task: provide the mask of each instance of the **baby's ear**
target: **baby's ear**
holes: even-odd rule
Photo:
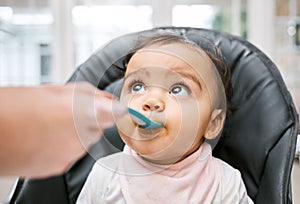
[[[205,133],[204,136],[207,139],[213,139],[217,136],[219,135],[219,134],[222,130],[225,119],[225,115],[226,116],[224,111],[220,109],[216,109],[212,112],[211,117],[211,118]]]

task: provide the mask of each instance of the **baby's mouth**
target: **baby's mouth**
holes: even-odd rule
[[[162,126],[164,127],[153,129],[146,129],[138,127],[137,126],[137,131],[140,136],[141,136],[141,140],[145,140],[152,139],[158,136],[163,134],[166,130],[165,131],[165,126]]]

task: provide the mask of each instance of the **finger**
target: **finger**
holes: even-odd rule
[[[117,98],[117,97],[105,91],[100,90],[98,89],[95,94],[97,99],[98,98],[104,97],[108,99],[112,99],[116,100]]]

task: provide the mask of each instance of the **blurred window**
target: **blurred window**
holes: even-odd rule
[[[0,85],[9,85],[13,86],[18,85],[37,85],[37,84],[49,82],[49,76],[45,78],[41,75],[45,60],[43,52],[45,51],[39,45],[51,43],[51,27],[53,22],[53,18],[50,9],[45,7],[41,8],[23,7],[18,7],[0,6]]]
[[[76,60],[75,64],[78,65],[87,59],[91,54],[94,51],[115,37],[128,33],[152,28],[152,6],[142,5],[137,6],[129,5],[98,5],[96,6],[75,6],[72,12],[74,28],[75,40],[76,43],[75,48],[76,56]]]
[[[218,5],[209,5],[203,4],[201,5],[177,5],[173,7],[172,16],[172,24],[175,26],[186,26],[204,28],[220,30],[228,32],[232,31],[231,30],[231,20],[230,7],[222,7]]]

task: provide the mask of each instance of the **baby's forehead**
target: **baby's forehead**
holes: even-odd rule
[[[183,60],[188,62],[190,57],[191,58],[195,58],[199,59],[199,56],[201,59],[205,59],[209,61],[210,58],[202,48],[196,45],[185,43],[175,42],[177,43],[159,43],[151,45],[146,46],[136,51],[139,52],[143,52],[147,51],[158,52],[165,54],[168,54],[176,57],[176,56]]]
[[[174,71],[180,70],[180,65],[186,69],[191,69],[188,71],[195,72],[196,70],[196,74],[200,74],[204,71],[208,69],[213,69],[213,64],[206,52],[199,47],[192,45],[181,43],[173,43],[171,44],[159,44],[149,45],[145,47],[140,49],[134,53],[128,65],[134,64],[130,62],[135,61],[134,68],[138,68],[143,66],[143,65],[147,66],[153,64],[162,64],[164,61],[167,67],[175,70]],[[130,65],[129,68],[133,68]]]

